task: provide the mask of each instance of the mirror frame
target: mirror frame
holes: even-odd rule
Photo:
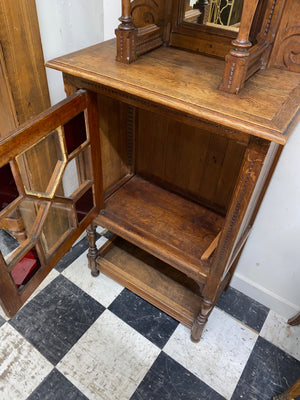
[[[184,21],[185,7],[185,0],[173,0],[172,11],[172,27],[169,45],[182,48],[203,54],[219,58],[224,59],[232,47],[232,40],[237,39],[238,32],[228,30],[211,26],[196,24]]]

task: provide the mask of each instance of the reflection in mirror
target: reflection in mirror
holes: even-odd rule
[[[235,31],[239,31],[240,20],[242,12],[243,0],[185,0],[184,21],[187,22],[210,26]]]

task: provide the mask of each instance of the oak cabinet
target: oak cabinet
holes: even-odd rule
[[[161,46],[141,56],[129,65],[116,60],[116,41],[112,40],[48,62],[47,66],[62,71],[68,99],[29,123],[0,144],[1,166],[13,165],[16,184],[14,200],[0,212],[1,219],[17,208],[28,222],[27,239],[9,259],[1,258],[1,300],[10,316],[14,313],[82,231],[86,228],[90,246],[88,257],[92,275],[103,272],[191,328],[191,339],[198,342],[208,317],[218,298],[229,282],[251,229],[261,201],[281,151],[299,119],[300,75],[296,72],[274,68],[267,68],[252,76],[238,96],[219,90],[225,68],[225,61],[169,46]],[[44,139],[51,143],[54,155],[53,170],[49,175],[49,183],[45,188],[30,180],[31,159],[38,160]],[[95,228],[98,223],[115,234],[100,250],[95,247]],[[15,276],[19,276],[20,262],[30,253],[34,265],[22,282],[16,282]],[[61,226],[60,235],[51,238],[47,233],[47,219],[51,212]],[[69,169],[76,171],[76,183],[71,186],[66,174]]]

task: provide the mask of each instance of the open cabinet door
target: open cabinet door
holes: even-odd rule
[[[0,142],[0,226],[13,234],[14,227],[10,221],[19,221],[18,229],[23,228],[22,241],[18,235],[18,241],[13,238],[15,248],[8,254],[0,253],[0,302],[7,315],[11,317],[16,313],[36,288],[92,221],[102,207],[103,196],[97,106],[97,98],[93,93],[80,91],[31,120],[16,130],[7,138]],[[46,171],[42,181],[32,172],[46,161],[51,167]]]

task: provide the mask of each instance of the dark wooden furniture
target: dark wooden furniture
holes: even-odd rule
[[[17,179],[20,196],[45,202],[44,207],[58,203],[62,209],[68,210],[67,229],[62,225],[62,237],[68,238],[66,245],[61,238],[54,238],[47,252],[43,243],[46,236],[41,235],[47,213],[41,213],[33,233],[29,232],[30,246],[22,249],[20,255],[2,263],[1,271],[6,287],[4,304],[11,314],[20,306],[31,290],[50,269],[86,224],[92,222],[87,231],[90,244],[89,263],[93,276],[102,271],[191,328],[191,339],[198,342],[208,317],[218,298],[229,282],[251,229],[259,206],[281,151],[299,120],[300,74],[286,69],[268,68],[253,75],[238,96],[218,90],[228,63],[224,60],[169,46],[157,46],[156,38],[174,32],[172,21],[175,2],[159,2],[158,16],[168,14],[170,24],[142,24],[144,12],[138,13],[139,6],[149,9],[146,1],[124,2],[121,26],[117,31],[117,61],[116,56],[116,42],[112,40],[48,62],[47,66],[63,72],[66,91],[71,98],[70,103],[55,107],[53,117],[50,111],[37,120],[40,128],[45,124],[45,131],[38,131],[33,122],[4,143],[0,147],[1,166],[10,161],[18,163],[20,173]],[[18,155],[58,127],[59,138],[58,148],[64,149],[64,135],[71,136],[75,142],[87,130],[88,142],[80,140],[65,157],[62,150],[56,157],[64,167],[76,158],[77,169],[84,168],[85,162],[92,163],[88,173],[78,172],[80,186],[70,194],[64,194],[59,166],[50,179],[58,184],[46,193],[36,190],[24,190],[26,175],[22,174],[23,164],[16,159]],[[34,245],[41,265],[33,277],[17,288],[11,277],[11,273],[16,263]],[[95,244],[95,228],[97,223],[110,230],[115,234],[99,251]],[[81,219],[77,209],[79,200],[92,186],[93,198],[84,209],[92,214]],[[124,61],[120,55],[120,43],[125,39],[142,51],[133,52],[131,46],[122,48],[129,58]],[[84,110],[84,116],[80,123],[65,124]],[[90,156],[74,157],[90,145]],[[78,89],[87,89],[87,94],[76,94]],[[91,100],[81,100],[79,108],[72,103],[86,98]],[[135,27],[133,14],[138,22],[141,28]],[[11,210],[3,209],[0,218]],[[131,55],[136,61],[129,64]]]

